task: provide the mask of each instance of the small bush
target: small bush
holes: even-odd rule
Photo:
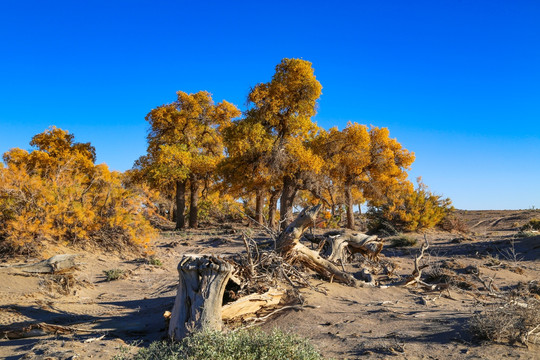
[[[226,334],[219,332],[206,332],[196,333],[178,343],[160,342],[153,342],[148,348],[142,349],[134,356],[129,358],[135,360],[176,360],[180,359],[193,360],[266,360],[280,359],[301,360],[322,359],[322,357],[308,341],[295,335],[276,330],[269,334],[259,330],[249,330],[247,331],[239,331]],[[118,360],[128,359],[123,354],[114,358]]]
[[[158,266],[162,266],[163,265],[161,260],[155,257],[156,256],[152,256],[147,259],[147,263],[150,265]]]
[[[519,342],[523,343],[530,342],[540,337],[534,329],[539,330],[540,322],[540,302],[532,298],[525,300],[512,300],[512,301],[489,310],[475,316],[470,321],[470,330],[477,338],[498,342],[507,342],[514,343]]]
[[[460,232],[465,233],[469,232],[469,228],[463,219],[454,213],[448,213],[442,220],[439,224],[439,226],[442,230],[451,232],[452,231]]]
[[[120,269],[111,269],[109,270],[104,270],[103,272],[106,278],[106,281],[110,282],[111,281],[117,280],[121,278],[124,278],[126,274],[124,270]]]
[[[538,235],[538,233],[530,231],[526,231],[520,230],[516,235],[516,237],[521,238],[525,238],[532,237]]]
[[[403,235],[400,235],[388,238],[389,242],[391,243],[387,246],[391,248],[400,247],[410,247],[416,245],[418,241],[417,240],[416,238],[401,234]]]
[[[367,214],[369,221],[368,227],[374,230],[378,229],[384,222],[390,222],[396,229],[407,231],[414,231],[432,228],[440,224],[448,216],[454,211],[449,198],[444,198],[431,192],[419,177],[417,180],[418,184],[417,188],[413,190],[406,187],[396,192],[392,197],[388,197],[385,202],[381,203],[370,201]]]
[[[530,221],[521,227],[521,231],[523,232],[532,231],[540,231],[540,220],[538,219],[531,219]]]

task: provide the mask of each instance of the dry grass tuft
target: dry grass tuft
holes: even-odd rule
[[[470,321],[470,330],[477,338],[502,343],[506,342],[513,343],[533,343],[540,344],[540,301],[533,298],[528,298],[524,300],[511,300],[474,316]]]

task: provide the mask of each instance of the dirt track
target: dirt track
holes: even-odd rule
[[[528,359],[540,358],[540,347],[509,346],[475,341],[466,328],[470,316],[495,302],[480,280],[491,278],[500,291],[512,290],[520,282],[524,283],[540,278],[540,236],[516,239],[517,227],[534,217],[540,218],[540,212],[530,211],[465,211],[458,212],[470,228],[469,234],[455,234],[444,232],[430,232],[426,235],[431,244],[427,261],[431,268],[443,268],[459,280],[449,291],[431,293],[421,289],[393,286],[398,279],[412,273],[414,255],[418,252],[418,246],[411,248],[386,248],[383,252],[385,260],[393,263],[397,269],[390,278],[379,274],[381,287],[355,289],[312,277],[312,284],[326,290],[327,295],[308,289],[301,290],[307,306],[303,309],[280,312],[265,323],[262,328],[280,327],[310,338],[325,356],[337,358],[387,358],[476,359],[518,357]],[[124,349],[136,350],[133,343],[143,346],[149,342],[164,337],[166,327],[162,314],[171,308],[176,291],[177,276],[176,265],[182,253],[233,254],[244,250],[239,233],[247,228],[211,226],[205,229],[163,233],[156,245],[156,257],[163,262],[163,266],[153,266],[129,256],[121,258],[116,255],[78,251],[78,266],[69,295],[62,295],[60,280],[44,275],[29,275],[12,266],[14,262],[4,263],[0,269],[0,324],[2,332],[38,323],[58,325],[58,334],[46,333],[41,336],[0,341],[0,357],[8,359],[61,359],[80,358],[108,359]],[[102,271],[115,268],[123,269],[127,275],[124,279],[106,282]],[[467,272],[472,268],[480,270],[480,279]],[[59,248],[50,250],[51,254],[75,251]],[[266,234],[255,231],[252,236],[262,241]],[[347,267],[352,272],[359,271],[360,264],[352,264]],[[421,242],[424,234],[411,234]],[[31,335],[39,335],[43,330],[35,329]],[[27,263],[39,259],[25,259]]]

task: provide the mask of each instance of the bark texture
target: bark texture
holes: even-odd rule
[[[273,190],[268,201],[269,217],[269,222],[268,227],[271,229],[276,229],[277,227],[276,213],[277,209],[277,203],[281,194],[281,189],[277,189],[279,190]]]
[[[171,316],[168,334],[174,340],[180,340],[193,331],[207,330],[222,330],[222,304],[224,291],[232,272],[232,266],[227,262],[213,256],[205,255],[195,255],[189,254],[182,257],[178,266],[179,280],[178,290]]]
[[[191,176],[190,183],[190,202],[189,225],[190,228],[198,228],[198,211],[199,189],[199,181],[195,176]]]
[[[182,181],[176,181],[176,209],[177,207],[176,214],[176,230],[185,228],[185,219],[184,215],[186,202],[185,200],[186,186],[186,180]]]
[[[352,192],[351,188],[348,184],[345,189],[346,210],[347,224],[347,228],[353,230],[355,225],[354,222],[353,201]]]
[[[289,176],[285,176],[283,180],[283,188],[281,196],[280,205],[280,213],[281,229],[284,231],[291,222],[293,218],[293,205],[294,199],[298,190],[297,189],[295,180]]]
[[[256,203],[255,216],[255,220],[258,226],[259,225],[264,224],[264,218],[263,214],[264,204],[264,190],[260,189],[256,191]]]

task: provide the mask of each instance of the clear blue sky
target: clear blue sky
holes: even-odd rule
[[[153,107],[173,101],[177,90],[189,92],[209,90],[216,101],[229,100],[243,109],[248,91],[256,83],[269,81],[276,65],[283,57],[296,57],[311,61],[323,89],[316,121],[323,127],[344,127],[348,121],[389,127],[391,135],[417,155],[410,177],[420,176],[436,192],[452,198],[456,207],[464,209],[510,209],[540,207],[540,0],[440,1],[108,1],[47,1],[1,0],[0,5],[0,154],[14,147],[29,148],[30,137],[54,125],[74,133],[78,141],[90,142],[97,148],[98,162],[106,162],[113,170],[127,170],[146,149],[146,115]]]

